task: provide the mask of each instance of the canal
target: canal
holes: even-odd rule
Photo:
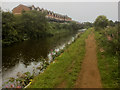
[[[50,51],[54,49],[59,48],[68,43],[71,39],[75,37],[75,35],[79,32],[74,32],[76,33],[59,34],[52,37],[46,38],[42,38],[38,40],[28,40],[18,43],[15,44],[9,47],[3,48],[2,51],[2,77],[3,83],[9,80],[10,77],[15,77],[13,78],[17,77],[17,73],[19,72],[24,73],[24,72],[28,72],[28,71],[32,73],[34,68],[36,68],[41,65],[41,59],[39,58],[47,58],[49,54]],[[35,72],[40,72],[38,71],[37,71]]]

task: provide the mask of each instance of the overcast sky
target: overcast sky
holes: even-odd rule
[[[34,5],[35,7],[39,6],[38,7],[53,11],[60,14],[64,15],[68,15],[70,17],[74,20],[81,22],[87,22],[85,21],[93,22],[97,16],[102,15],[108,16],[107,17],[107,18],[114,21],[118,20],[118,3],[116,2],[3,2],[2,5],[2,9],[5,10],[10,10],[10,11],[15,7],[20,4],[23,4],[28,6],[29,5]]]

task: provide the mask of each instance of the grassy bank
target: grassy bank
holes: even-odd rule
[[[74,86],[76,80],[81,67],[81,63],[84,57],[85,53],[85,40],[90,32],[90,30],[88,30],[80,36],[77,40],[65,49],[64,53],[63,53],[58,57],[55,59],[55,63],[50,64],[46,70],[45,71],[45,72],[37,76],[33,79],[32,84],[27,88],[51,88],[58,87],[69,88]]]
[[[96,31],[94,32],[95,34],[97,45],[97,52],[98,62],[98,66],[100,71],[102,84],[103,88],[117,88],[119,87],[118,82],[120,80],[118,76],[118,58],[117,51],[115,49],[117,48],[116,44],[117,45],[116,43],[117,39],[115,35],[117,35],[117,28],[115,27],[109,27],[111,28],[106,28],[102,30]],[[111,39],[110,39],[106,36],[110,35],[110,33],[115,37],[111,37]]]

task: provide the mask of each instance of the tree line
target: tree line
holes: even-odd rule
[[[79,29],[84,28],[80,26],[82,25],[75,23],[77,22],[68,22],[67,24],[63,24],[56,22],[49,22],[47,18],[45,18],[45,15],[47,14],[35,11],[26,11],[28,12],[23,11],[21,15],[13,15],[12,13],[8,12],[2,12],[2,42],[3,46],[7,46],[13,44],[13,43],[22,41],[30,39],[36,39],[43,38],[47,37],[52,36],[57,32],[60,32],[64,30],[72,32],[73,31],[77,31]]]

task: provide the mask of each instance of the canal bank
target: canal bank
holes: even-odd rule
[[[26,78],[27,79],[27,83],[24,85],[25,87],[27,85],[28,81],[38,74],[44,72],[42,71],[46,68],[46,62],[50,62],[49,63],[48,65],[54,60],[51,60],[51,55],[52,57],[52,59],[57,56],[63,51],[62,49],[66,47],[67,44],[67,46],[72,42],[73,42],[76,37],[79,33],[84,32],[82,31],[77,31],[79,32],[70,33],[58,34],[52,37],[48,38],[41,39],[35,40],[28,40],[20,43],[16,43],[16,44],[12,46],[7,48],[3,48],[3,82],[3,87],[10,87],[10,85],[14,84],[14,87],[19,86],[17,85],[23,86],[23,84],[22,81],[26,82]],[[16,81],[18,82],[16,85]]]
[[[82,61],[85,55],[85,40],[88,36],[90,32],[90,29],[89,29],[87,30],[76,40],[75,41],[75,42],[70,45],[65,49],[64,53],[63,53],[59,56],[55,58],[55,62],[51,63],[44,72],[45,73],[42,73],[37,76],[32,80],[31,85],[26,88],[58,88],[60,87],[65,88],[69,88],[73,87],[77,78],[79,71],[80,70]]]

